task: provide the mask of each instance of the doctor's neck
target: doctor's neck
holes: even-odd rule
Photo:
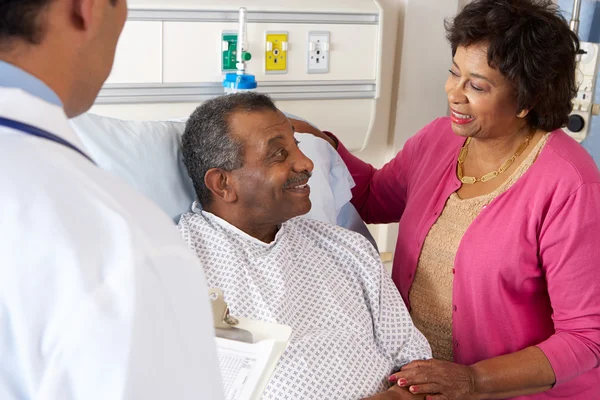
[[[3,51],[0,47],[0,60],[8,63],[24,71],[40,80],[56,94],[64,105],[65,112],[69,117],[74,116],[75,112],[70,112],[69,105],[74,102],[71,98],[75,88],[77,79],[75,74],[71,73],[70,68],[72,64],[68,62],[66,58],[62,58],[60,52],[54,52],[47,46],[37,45],[33,45],[26,43],[19,43],[10,46],[9,51]]]

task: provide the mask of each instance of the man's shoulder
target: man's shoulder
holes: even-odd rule
[[[197,233],[206,233],[209,231],[213,231],[213,225],[209,222],[207,218],[200,213],[196,212],[186,212],[181,215],[177,225],[180,231],[187,230]]]
[[[303,216],[299,216],[288,220],[285,224],[288,226],[298,230],[309,230],[324,234],[328,232],[343,236],[349,233],[351,234],[356,232],[350,231],[337,225]]]
[[[199,217],[196,213],[192,212],[186,212],[182,214],[181,214],[180,218],[178,222],[178,226],[182,226],[189,225],[193,223],[199,223],[203,222],[203,219]]]
[[[215,222],[208,213],[192,212],[187,212],[182,214],[177,225],[179,233],[189,248],[200,258],[210,257],[206,254],[210,253],[211,257],[217,254],[227,254],[239,243],[232,239],[235,235],[234,231],[229,230]]]
[[[303,234],[306,238],[316,241],[321,246],[328,246],[337,251],[341,248],[352,249],[352,250],[361,249],[365,251],[371,255],[376,256],[377,252],[371,243],[361,234],[333,224],[308,218],[301,216],[292,219],[286,222],[290,228]]]

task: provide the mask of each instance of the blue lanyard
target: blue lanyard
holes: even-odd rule
[[[62,145],[67,147],[77,152],[86,158],[90,161],[95,164],[93,160],[79,149],[67,141],[51,133],[33,126],[13,120],[0,117],[0,126],[2,126],[17,130],[22,132],[22,133],[46,139]]]

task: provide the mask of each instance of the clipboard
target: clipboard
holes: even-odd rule
[[[208,291],[212,306],[215,328],[217,335],[216,340],[222,380],[225,393],[225,400],[259,400],[289,342],[292,330],[290,326],[258,321],[245,318],[239,318],[231,316],[222,291],[218,288],[212,288]]]

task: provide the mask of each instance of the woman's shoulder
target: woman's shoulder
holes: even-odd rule
[[[442,144],[453,143],[460,143],[462,139],[453,132],[450,118],[446,116],[435,119],[423,127],[413,138],[419,140],[426,140],[434,143],[441,142]]]
[[[458,149],[463,145],[465,139],[455,134],[452,128],[450,117],[442,117],[434,120],[429,123],[407,141],[403,149],[408,150],[412,153],[418,154],[420,162],[425,163],[429,161],[439,164],[448,157],[453,159],[456,157]]]
[[[584,184],[591,183],[600,183],[600,172],[591,155],[578,143],[561,129],[552,132],[544,149],[536,162],[544,166],[538,170],[546,176],[551,177],[558,181],[565,182],[569,182],[576,188]]]

